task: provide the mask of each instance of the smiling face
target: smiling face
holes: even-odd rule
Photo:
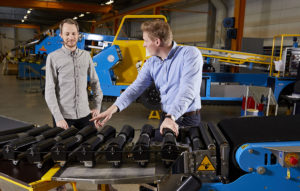
[[[62,31],[60,35],[63,40],[65,47],[71,50],[75,50],[76,49],[77,41],[78,43],[79,34],[78,30],[75,24],[72,24],[64,23],[62,27]]]
[[[158,56],[159,51],[160,41],[158,38],[154,38],[154,39],[149,36],[148,32],[143,32],[143,37],[144,41],[143,45],[146,49],[147,51],[150,55],[151,56]]]

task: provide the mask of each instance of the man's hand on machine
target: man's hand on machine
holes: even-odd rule
[[[165,118],[163,122],[160,127],[160,133],[163,134],[163,130],[164,128],[168,128],[172,130],[175,134],[177,137],[179,133],[178,127],[179,128],[178,124],[172,119],[170,118]]]
[[[66,121],[65,120],[61,120],[57,122],[56,121],[56,126],[64,129],[68,129],[69,127]]]
[[[89,121],[94,121],[96,127],[98,128],[103,127],[108,120],[112,117],[112,115],[118,111],[118,107],[114,105],[113,105],[105,111],[101,113],[96,116],[92,116],[94,117]]]

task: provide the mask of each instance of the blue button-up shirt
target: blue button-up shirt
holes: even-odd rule
[[[165,60],[163,60],[159,57],[153,56],[146,61],[143,66],[136,79],[117,99],[114,104],[118,107],[121,112],[124,109],[138,97],[142,94],[144,90],[154,82],[160,93],[162,106],[163,111],[174,116],[177,119],[187,112],[194,111],[201,108],[200,89],[201,88],[203,60],[201,53],[196,47],[188,46],[177,46],[176,42],[173,42],[173,46]]]

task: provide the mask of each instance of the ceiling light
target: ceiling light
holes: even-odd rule
[[[31,11],[32,11],[32,8],[28,9]]]
[[[84,15],[85,14],[80,14],[79,17],[83,17]]]
[[[23,24],[24,20],[24,19],[22,19],[21,21]]]
[[[86,14],[90,14],[90,12],[86,12]]]
[[[73,20],[77,20],[79,18],[75,17],[74,16]]]
[[[24,19],[27,19],[29,17],[26,15],[25,14]]]
[[[108,1],[104,4],[109,5],[115,2],[112,0],[110,0]]]
[[[31,10],[29,10],[28,9],[27,14],[30,14],[31,12]]]

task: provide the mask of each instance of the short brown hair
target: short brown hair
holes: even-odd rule
[[[148,33],[150,38],[153,40],[153,38],[158,38],[162,41],[163,45],[169,45],[171,44],[173,39],[173,35],[170,27],[168,23],[162,20],[156,19],[155,20],[151,20],[143,22],[141,26],[141,30]]]
[[[62,29],[64,24],[66,23],[70,24],[74,24],[76,26],[78,33],[79,31],[79,27],[78,22],[72,19],[68,18],[66,19],[65,19],[62,21],[61,21],[59,25],[60,33],[62,33]]]

